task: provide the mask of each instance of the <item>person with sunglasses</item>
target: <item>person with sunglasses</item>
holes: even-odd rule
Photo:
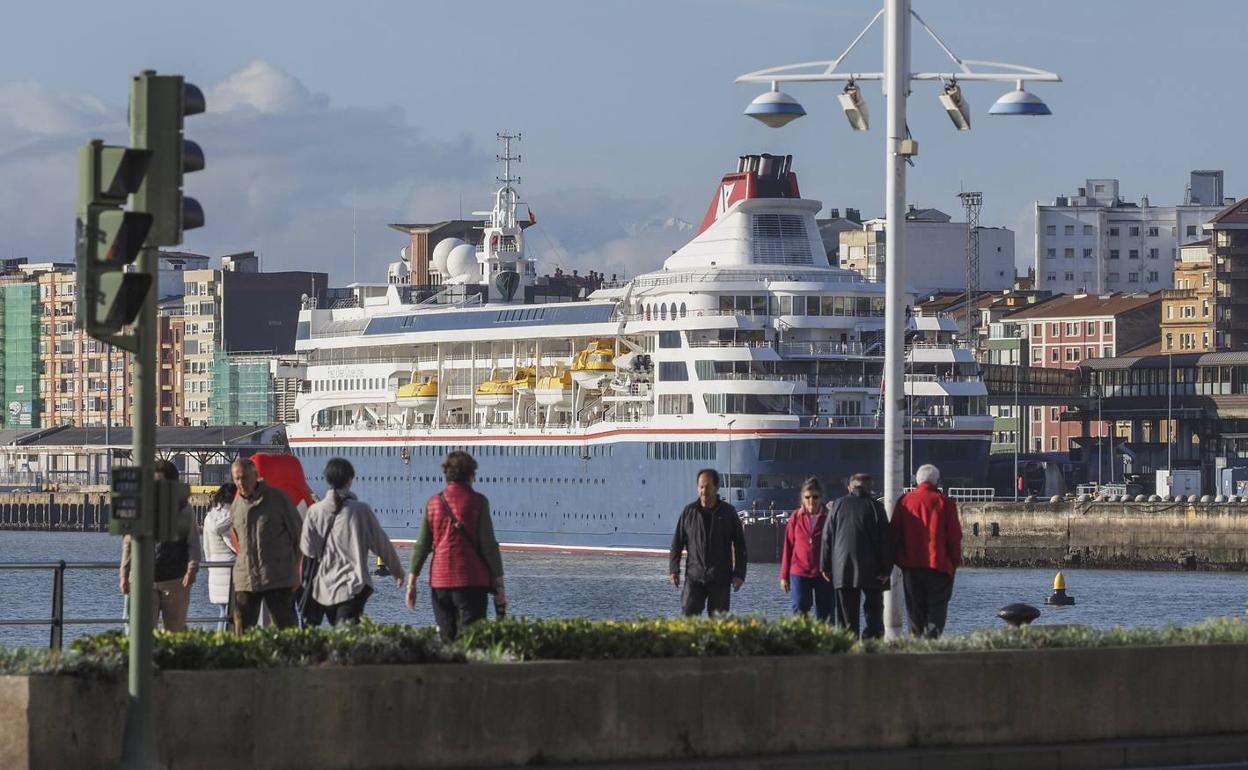
[[[822,483],[813,476],[803,483],[801,491],[801,506],[790,515],[787,523],[781,561],[780,578],[781,590],[790,594],[792,613],[808,615],[813,606],[817,620],[834,621],[835,594],[831,583],[821,574],[820,561],[822,536],[828,517],[824,503]]]

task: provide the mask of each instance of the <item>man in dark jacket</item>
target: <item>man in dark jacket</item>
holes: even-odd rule
[[[851,477],[848,494],[833,503],[831,514],[824,529],[821,553],[821,570],[837,591],[838,625],[859,633],[860,606],[865,616],[865,627],[861,632],[862,638],[880,638],[884,635],[883,612],[883,592],[889,584],[894,558],[893,540],[884,506],[872,494],[870,475],[860,473]]]
[[[916,472],[917,487],[898,500],[890,523],[897,552],[897,564],[903,572],[906,604],[912,636],[937,639],[943,632],[957,568],[960,564],[962,534],[956,503],[938,488],[940,473],[934,465],[924,464]]]
[[[680,586],[681,553],[687,550],[684,590],[682,594],[682,610],[686,616],[700,615],[704,608],[710,615],[729,612],[731,591],[739,591],[745,579],[747,564],[746,544],[741,520],[733,506],[718,497],[719,473],[712,469],[703,469],[697,475],[698,499],[685,507],[679,519],[672,542],[669,557],[670,580],[673,586]]]

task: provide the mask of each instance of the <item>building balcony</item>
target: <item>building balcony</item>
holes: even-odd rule
[[[1162,300],[1187,300],[1196,299],[1198,295],[1196,289],[1164,289],[1162,292]]]

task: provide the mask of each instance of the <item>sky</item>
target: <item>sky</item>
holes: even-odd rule
[[[693,0],[391,1],[264,3],[227,0],[196,4],[134,0],[123,5],[50,1],[9,6],[0,31],[0,256],[71,261],[77,148],[93,137],[124,144],[128,76],[143,69],[184,74],[207,94],[208,113],[187,119],[187,136],[203,146],[208,168],[187,177],[186,189],[206,210],[207,226],[188,232],[184,248],[213,256],[255,249],[265,269],[326,269],[334,283],[381,280],[407,239],[386,224],[437,220],[488,208],[495,183],[496,131],[521,131],[521,197],[539,218],[527,241],[542,266],[631,274],[652,269],[693,233],[679,222],[699,223],[721,176],[747,151],[792,154],[804,197],[878,217],[884,210],[884,103],[877,83],[862,86],[874,120],[870,132],[852,132],[838,109],[833,83],[786,86],[810,114],[782,129],[770,129],[740,114],[761,88],[733,82],[753,69],[836,57],[879,8],[879,0]],[[1064,83],[1029,85],[1054,109],[1051,118],[990,118],[985,111],[1007,86],[968,83],[973,130],[957,133],[939,108],[933,84],[915,84],[908,121],[921,150],[907,182],[910,202],[957,214],[961,189],[984,192],[983,224],[1015,229],[1020,263],[1033,258],[1033,204],[1074,192],[1089,177],[1119,177],[1124,198],[1166,205],[1180,202],[1190,169],[1224,168],[1227,195],[1248,195],[1248,155],[1234,148],[1233,128],[1248,123],[1248,102],[1240,98],[1248,4],[1235,0],[927,0],[914,7],[959,57],[1021,64],[1057,71]],[[913,69],[944,71],[950,66],[939,48],[915,28]],[[851,70],[880,70],[881,38],[874,30],[844,62]]]

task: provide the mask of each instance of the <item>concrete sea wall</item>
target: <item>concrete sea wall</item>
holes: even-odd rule
[[[1248,678],[1248,646],[1214,645],[893,655],[862,655],[285,669],[161,673],[156,680],[157,715],[162,766],[188,770],[243,767],[300,768],[488,767],[597,762],[675,762],[680,767],[735,757],[807,759],[810,767],[846,767],[845,752],[872,751],[913,758],[932,751],[961,751],[964,758],[951,767],[988,767],[1002,751],[1029,766],[1114,767],[1169,763],[1180,753],[1185,761],[1224,761],[1248,757],[1248,712],[1241,695]],[[0,677],[0,768],[102,770],[118,763],[124,719],[124,685],[45,676]]]
[[[1068,501],[1059,503],[966,502],[959,505],[963,530],[963,555],[966,564],[980,566],[1060,566],[1067,565],[1143,569],[1248,570],[1248,505],[1212,503],[1121,503]]]

